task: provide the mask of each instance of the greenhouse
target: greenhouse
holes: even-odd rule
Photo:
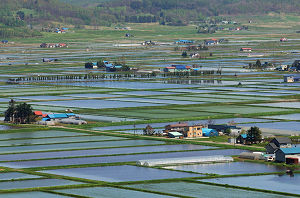
[[[148,166],[166,165],[177,164],[183,164],[198,163],[217,162],[229,162],[233,161],[233,158],[231,157],[224,156],[220,155],[216,155],[214,156],[201,156],[191,157],[173,158],[167,158],[157,159],[141,160],[137,161],[137,165]]]

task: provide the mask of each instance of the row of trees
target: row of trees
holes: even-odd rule
[[[9,107],[8,108],[5,112],[5,117],[4,121],[19,124],[25,124],[29,123],[34,122],[36,117],[33,112],[32,108],[30,104],[24,103],[16,104],[16,103],[12,98],[9,103]]]

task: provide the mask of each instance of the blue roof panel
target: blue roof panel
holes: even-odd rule
[[[286,154],[300,154],[300,147],[294,147],[290,148],[281,148],[282,151]]]

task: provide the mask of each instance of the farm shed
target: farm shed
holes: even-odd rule
[[[209,137],[218,136],[218,132],[214,129],[204,128],[202,128],[202,133],[204,137]]]
[[[278,162],[286,162],[286,158],[288,155],[289,159],[293,154],[296,158],[296,156],[300,155],[300,147],[294,147],[290,148],[281,148],[275,151],[275,160]]]
[[[239,157],[244,159],[259,160],[263,160],[266,158],[261,154],[263,153],[258,153],[246,152],[242,152],[239,156]]]
[[[178,138],[183,137],[183,134],[182,134],[178,132],[169,132],[168,135],[168,137],[173,138]]]

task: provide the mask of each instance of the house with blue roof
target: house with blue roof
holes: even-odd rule
[[[206,128],[202,128],[202,133],[204,137],[210,137],[217,136],[220,134],[214,129]]]
[[[177,44],[191,44],[195,42],[191,40],[190,40],[179,40],[174,42]]]
[[[236,139],[236,143],[239,144],[247,144],[248,136],[247,134],[240,134]]]
[[[299,164],[300,160],[300,147],[293,147],[289,148],[279,148],[279,149],[275,151],[275,161],[280,162],[290,163]]]

